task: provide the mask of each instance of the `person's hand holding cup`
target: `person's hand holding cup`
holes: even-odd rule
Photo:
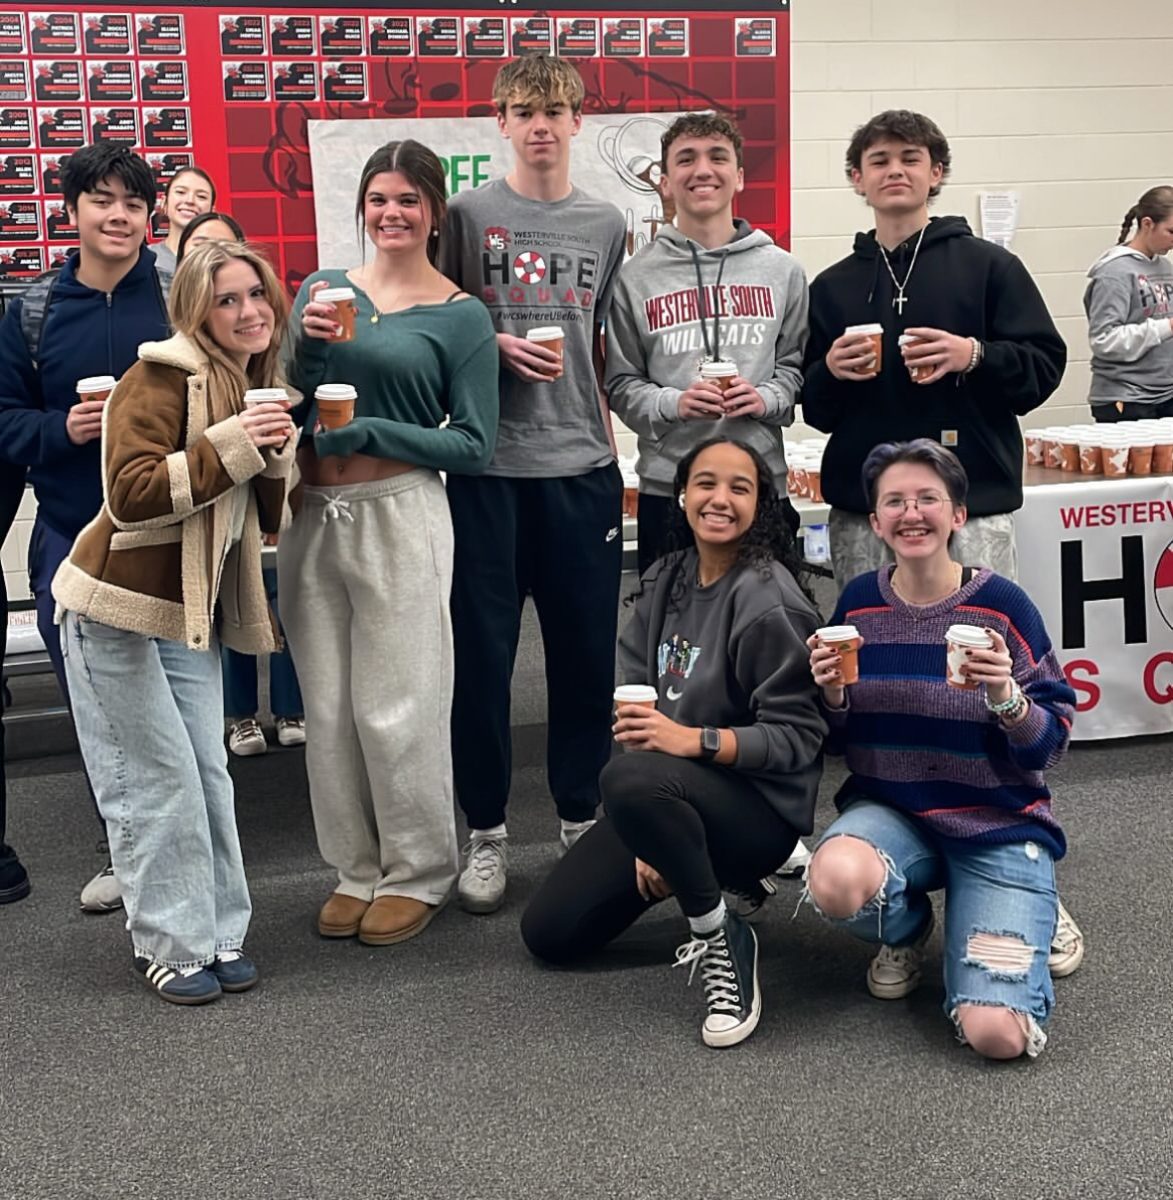
[[[845,706],[845,687],[855,683],[859,680],[858,652],[864,641],[854,625],[820,627],[806,642],[811,652],[810,666],[813,679],[822,691],[824,700],[829,708],[837,709]]]
[[[357,314],[354,289],[346,287],[333,287],[327,280],[319,280],[310,286],[310,299],[303,308],[301,321],[303,331],[307,336],[322,340],[342,342],[352,340],[355,333],[355,321]]]
[[[649,710],[655,710],[658,702],[658,690],[651,685],[635,684],[626,684],[616,686],[613,697],[616,719],[613,730],[616,740],[622,744],[625,740],[623,735],[629,732],[629,722],[642,716]],[[624,745],[624,749],[638,749],[638,747]]]
[[[545,381],[550,381],[561,377],[564,370],[564,350],[565,334],[561,326],[552,326],[535,327],[527,331],[525,338],[531,350],[535,349],[554,355],[552,360],[546,354],[546,364],[538,370]]]
[[[833,342],[826,355],[825,362],[832,376],[840,381],[863,382],[876,378],[881,370],[883,349],[883,326],[877,323],[850,326]]]
[[[88,377],[78,380],[74,387],[79,401],[68,410],[66,422],[67,435],[72,443],[80,446],[100,437],[103,410],[116,381],[112,375]]]

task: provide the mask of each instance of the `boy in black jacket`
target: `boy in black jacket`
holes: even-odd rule
[[[830,534],[833,565],[839,586],[892,557],[871,530],[859,471],[870,449],[882,442],[929,436],[955,451],[970,478],[969,522],[957,536],[953,555],[968,565],[987,565],[1011,579],[1017,574],[1012,513],[1022,505],[1022,440],[1018,418],[1043,404],[1058,386],[1066,363],[1066,348],[1033,281],[1017,257],[973,235],[963,217],[929,218],[928,208],[950,171],[950,149],[938,126],[920,114],[899,110],[881,113],[856,131],[846,154],[847,176],[875,213],[876,229],[856,236],[852,254],[820,274],[810,286],[810,333],[804,367],[803,409],[806,422],[832,435],[823,462],[822,489],[831,506]],[[879,371],[868,334],[845,334],[847,327],[874,323],[884,327]],[[917,340],[900,346],[901,334]]]

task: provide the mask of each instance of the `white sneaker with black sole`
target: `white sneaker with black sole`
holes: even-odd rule
[[[123,904],[120,884],[115,876],[111,860],[107,857],[106,866],[85,885],[80,896],[80,906],[83,911],[94,913],[108,913],[122,908]],[[104,841],[98,845],[99,853],[108,854],[108,847]]]
[[[730,910],[721,928],[709,937],[695,937],[677,949],[675,966],[690,966],[689,984],[699,964],[708,1012],[702,1027],[702,1041],[711,1048],[726,1048],[738,1044],[750,1036],[756,1028],[761,1014],[761,997],[757,971],[758,945],[754,929]]]
[[[899,946],[883,946],[870,963],[867,974],[867,986],[870,993],[878,999],[889,1000],[900,999],[912,993],[920,984],[925,950],[934,928],[934,920],[931,916],[924,929],[913,942]]]
[[[231,724],[228,734],[228,748],[235,756],[246,757],[262,755],[267,752],[268,747],[264,732],[254,718],[245,718]]]
[[[458,880],[458,903],[468,912],[478,914],[492,913],[502,906],[507,883],[506,837],[481,838],[474,834],[466,850],[466,866]]]

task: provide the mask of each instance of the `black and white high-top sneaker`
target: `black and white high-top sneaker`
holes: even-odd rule
[[[690,966],[689,984],[699,964],[708,1012],[702,1027],[702,1039],[707,1046],[722,1048],[736,1045],[750,1036],[758,1024],[761,1012],[761,1000],[757,971],[758,944],[754,930],[742,919],[730,910],[720,930],[707,937],[695,937],[676,951],[676,966]]]

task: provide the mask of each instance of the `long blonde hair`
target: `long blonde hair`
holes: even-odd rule
[[[281,385],[279,366],[283,334],[288,314],[288,304],[283,290],[268,260],[258,248],[247,243],[210,241],[192,247],[180,262],[170,291],[169,308],[173,328],[193,341],[208,358],[208,394],[216,410],[240,411],[244,391],[251,387],[268,387]],[[215,342],[207,330],[206,323],[215,301],[215,278],[219,269],[234,261],[242,261],[253,267],[263,287],[266,300],[274,312],[274,330],[267,350],[252,356],[245,370]]]

